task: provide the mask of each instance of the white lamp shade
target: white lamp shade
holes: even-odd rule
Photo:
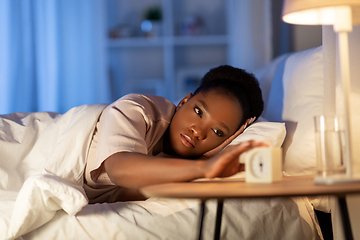
[[[350,12],[346,15],[351,15],[351,25],[356,25],[360,24],[360,0],[284,0],[283,10],[282,15],[285,22],[294,24],[315,25],[334,25],[335,21],[338,21],[339,19],[336,20],[336,16],[335,11],[342,8],[348,8]]]

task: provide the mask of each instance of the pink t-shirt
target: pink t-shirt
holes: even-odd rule
[[[172,117],[175,111],[175,105],[163,97],[148,95],[130,94],[121,98],[105,108],[98,121],[90,147],[85,172],[85,182],[84,187],[89,198],[90,202],[100,202],[105,201],[112,202],[121,197],[121,187],[114,185],[110,180],[104,169],[103,162],[112,155],[118,152],[135,152],[150,155],[156,155],[162,151],[162,137],[169,125]]]

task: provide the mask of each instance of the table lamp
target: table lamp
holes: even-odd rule
[[[325,183],[327,184],[360,181],[360,179],[353,176],[352,165],[351,141],[350,90],[350,66],[348,36],[348,32],[351,32],[354,25],[360,24],[360,0],[284,0],[283,11],[282,13],[283,21],[293,24],[312,25],[333,25],[334,32],[336,32],[338,43],[338,54],[339,74],[344,91],[345,135],[345,154],[346,174],[343,176],[339,176],[327,178],[316,178],[314,182],[321,184]]]

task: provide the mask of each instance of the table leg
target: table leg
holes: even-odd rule
[[[214,236],[214,240],[218,240],[220,239],[221,227],[222,216],[223,208],[223,200],[218,200],[217,207],[216,216],[215,231]]]
[[[201,201],[200,208],[200,212],[198,222],[198,236],[197,234],[198,238],[196,239],[201,240],[202,236],[202,230],[204,217],[205,207],[205,201]]]
[[[340,209],[341,217],[343,225],[344,232],[345,238],[347,240],[353,240],[352,230],[351,227],[348,211],[346,200],[345,196],[340,196],[342,197],[338,197],[338,201]]]

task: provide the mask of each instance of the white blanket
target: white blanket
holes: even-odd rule
[[[193,239],[196,233],[199,204],[197,200],[151,198],[145,201],[107,204],[87,205],[87,199],[82,188],[83,174],[89,145],[96,121],[104,107],[103,105],[91,105],[74,108],[62,115],[53,113],[13,114],[0,117],[0,239],[136,239]],[[312,207],[306,198],[227,200],[224,205],[222,239],[319,239],[318,228]],[[215,204],[211,201],[207,204],[204,231],[204,239],[212,239],[215,219]]]
[[[63,115],[54,113],[41,112],[29,114],[25,113],[16,113],[0,117],[0,213],[1,217],[0,224],[0,234],[6,234],[4,238],[13,239],[41,226],[53,218],[57,210],[64,209],[68,214],[73,215],[82,209],[88,203],[82,187],[82,177],[85,165],[88,148],[96,122],[105,105],[85,105],[70,110]]]

